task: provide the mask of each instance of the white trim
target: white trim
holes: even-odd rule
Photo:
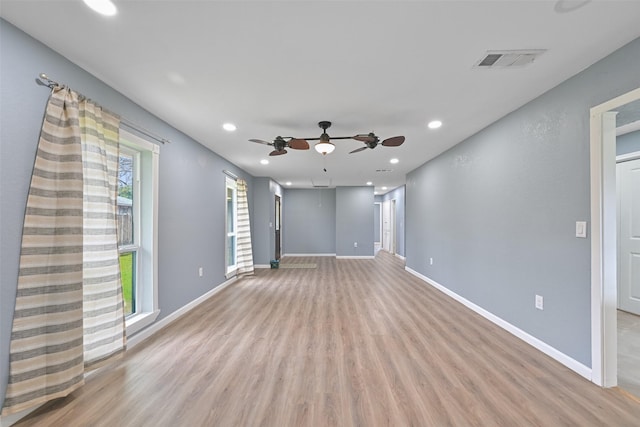
[[[405,257],[401,255],[396,253],[395,256],[400,259],[404,261],[406,261],[406,257]]]
[[[520,339],[587,379],[591,379],[592,371],[590,368],[561,352],[551,346],[502,319],[468,300],[433,280],[415,271],[408,267],[404,267],[406,271],[419,278],[429,285],[437,289],[485,318]]]
[[[635,151],[637,152],[633,152],[621,155],[616,156],[616,163],[620,163],[628,161],[632,161],[638,159],[640,159],[640,151]]]
[[[336,255],[335,253],[331,254],[332,253],[327,253],[301,254],[297,254],[293,253],[295,254],[284,254],[283,257],[335,257]]]
[[[590,149],[591,243],[591,306],[592,382],[602,386],[614,386],[617,382],[617,347],[614,343],[617,337],[616,322],[617,291],[615,282],[616,272],[616,228],[615,173],[615,147],[603,142],[603,117],[611,110],[640,98],[640,87],[592,108],[590,112]],[[614,190],[612,196],[610,189],[612,185]]]
[[[207,300],[239,279],[233,278],[224,282],[218,286],[180,308],[173,312],[171,314],[157,322],[148,328],[135,335],[127,340],[127,350],[131,349],[156,333]]]
[[[640,120],[636,121],[616,128],[616,135],[619,136],[623,135],[640,130]]]
[[[336,259],[375,259],[375,257],[373,256],[336,256]]]
[[[270,264],[254,264],[254,268],[257,269],[267,269],[271,268]]]

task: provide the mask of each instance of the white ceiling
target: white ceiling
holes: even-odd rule
[[[378,191],[404,185],[406,173],[577,73],[640,35],[640,1],[567,0],[563,1],[286,1],[116,1],[118,15],[106,18],[86,8],[81,0],[57,1],[1,0],[0,16],[30,34],[165,121],[253,175],[271,177],[282,184],[290,180],[298,188],[310,187],[314,183],[347,186],[373,181]],[[406,143],[398,148],[382,147],[348,155],[363,143],[352,140],[335,141],[337,149],[325,158],[314,151],[290,151],[286,156],[268,157],[271,147],[247,141],[251,138],[271,140],[277,136],[318,137],[321,132],[316,123],[321,120],[333,121],[329,136],[346,136],[373,131],[382,139],[398,135],[406,136]],[[534,64],[518,69],[479,70],[472,68],[488,50],[547,49]],[[427,121],[438,118],[445,123],[439,130],[428,130]],[[239,130],[231,134],[221,129],[224,122],[235,122]],[[388,162],[393,156],[401,161],[394,166]],[[260,165],[260,159],[270,159],[269,165]],[[34,76],[48,69],[33,70]]]

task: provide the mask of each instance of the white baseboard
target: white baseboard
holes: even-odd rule
[[[231,284],[238,280],[236,276],[226,281],[218,286],[192,301],[147,328],[127,339],[127,348],[130,349],[136,346],[188,312],[204,302]]]
[[[373,256],[336,256],[336,259],[375,259],[375,257]]]
[[[307,254],[287,253],[289,254],[284,254],[283,257],[334,257],[337,255],[334,253],[317,253]]]
[[[395,256],[400,259],[404,261],[406,261],[406,258],[405,257],[401,255],[396,253]]]
[[[271,267],[270,264],[254,264],[254,268],[257,269],[267,269]]]
[[[493,323],[527,343],[575,372],[590,381],[592,376],[592,369],[570,357],[551,346],[493,314],[459,295],[442,285],[408,267],[404,267],[406,271],[419,278],[429,285],[435,288],[464,305]]]

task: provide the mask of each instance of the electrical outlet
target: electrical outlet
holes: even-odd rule
[[[199,267],[198,271],[199,277],[203,277],[203,267]]]
[[[430,265],[433,265],[433,258],[431,258],[429,259]]]
[[[354,248],[357,248],[358,247],[358,243],[356,242],[354,242]]]
[[[543,310],[543,297],[539,295],[536,295],[535,298],[535,308],[541,310]]]

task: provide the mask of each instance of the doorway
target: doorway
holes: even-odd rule
[[[616,114],[627,105],[640,101],[640,88],[639,88],[592,108],[590,116],[590,144],[591,206],[591,279],[592,301],[591,313],[592,339],[592,382],[605,387],[612,387],[618,385],[618,340],[617,315],[618,299],[617,278],[618,274],[617,235],[616,166]]]
[[[636,219],[640,218],[640,151],[617,156],[616,175],[617,207],[617,252],[618,272],[617,351],[617,382],[619,387],[635,395],[640,397],[640,354],[637,350],[640,346],[640,227]],[[640,150],[640,125],[639,130],[629,135],[629,140],[637,143]]]
[[[275,255],[274,260],[280,260],[281,256],[281,199],[279,195],[275,195],[275,218],[274,222],[275,238]]]
[[[382,208],[382,248],[386,251],[395,254],[396,252],[396,200],[394,199],[383,201]]]

